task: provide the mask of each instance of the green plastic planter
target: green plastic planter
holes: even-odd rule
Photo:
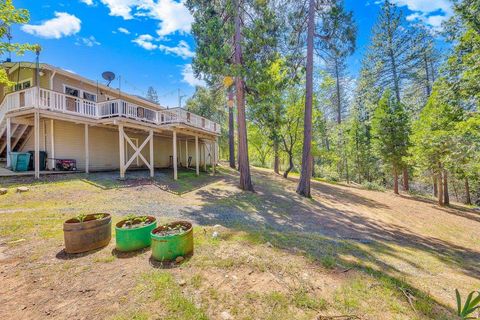
[[[127,220],[123,220],[117,223],[115,228],[116,232],[116,249],[119,251],[125,252],[137,250],[151,246],[151,238],[150,234],[152,230],[156,228],[157,225],[156,218],[152,216],[148,216],[148,218],[151,223],[147,225],[137,228],[127,229],[121,228]]]
[[[158,261],[171,261],[180,256],[184,257],[192,254],[194,249],[193,240],[193,229],[191,223],[184,221],[177,221],[158,227],[151,232],[152,244],[152,258]],[[180,224],[183,225],[187,230],[180,233],[168,235],[159,235],[158,232],[166,230],[170,227],[173,227]]]

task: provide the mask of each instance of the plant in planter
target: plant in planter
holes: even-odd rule
[[[116,250],[124,252],[132,251],[151,246],[151,239],[150,234],[152,230],[156,228],[157,225],[156,218],[152,216],[141,216],[129,215],[123,220],[117,223],[115,228],[116,232]]]
[[[152,257],[158,261],[170,261],[174,260],[178,257],[184,257],[193,254],[193,229],[192,224],[186,221],[178,221],[163,225],[155,229],[151,232],[152,244]]]
[[[64,232],[65,248],[65,252],[70,253],[78,253],[85,252],[103,247],[109,244],[111,237],[111,214],[101,213],[99,214],[81,214],[64,222],[63,228]]]

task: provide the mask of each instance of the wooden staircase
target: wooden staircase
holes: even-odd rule
[[[11,144],[12,152],[19,151],[28,138],[32,131],[32,126],[23,124],[18,124],[12,123],[11,136]],[[0,132],[0,159],[6,159],[7,144],[6,125]]]
[[[32,131],[32,126],[27,124],[23,124],[11,123],[11,144],[12,152],[20,150],[22,145],[25,143]],[[5,161],[7,154],[7,123],[5,115],[7,107],[4,98],[4,101],[0,105],[0,161]]]

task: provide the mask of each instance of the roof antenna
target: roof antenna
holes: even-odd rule
[[[115,74],[112,72],[110,71],[106,71],[102,73],[102,77],[107,81],[108,81],[107,86],[108,88],[110,84],[115,78]]]

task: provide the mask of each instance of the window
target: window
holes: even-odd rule
[[[79,95],[79,90],[71,87],[66,86],[64,87],[65,93],[65,94],[70,95],[75,97],[79,97],[80,93]]]
[[[97,96],[94,94],[87,92],[84,91],[83,94],[83,99],[88,100],[93,102],[97,102],[96,101]]]
[[[14,85],[13,89],[14,91],[18,91],[24,89],[30,88],[31,86],[31,82],[30,80],[26,80],[28,81],[21,82]]]

